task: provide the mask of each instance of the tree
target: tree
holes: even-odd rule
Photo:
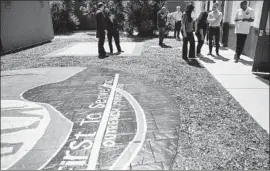
[[[130,35],[134,31],[132,30],[137,29],[139,33],[138,35],[143,37],[148,36],[153,36],[153,32],[157,27],[157,13],[161,8],[161,7],[165,5],[166,0],[130,0],[127,4],[126,9],[125,7],[124,11],[126,15],[126,30]]]
[[[56,33],[67,33],[68,31],[72,31],[76,29],[79,24],[79,22],[78,18],[74,13],[74,0],[65,0],[63,1],[50,1],[50,5],[52,16],[54,31]]]

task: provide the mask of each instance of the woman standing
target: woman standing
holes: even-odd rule
[[[218,9],[219,5],[218,3],[214,3],[212,9],[212,10],[209,14],[207,19],[209,23],[209,55],[212,55],[213,39],[213,37],[215,37],[216,53],[218,57],[219,55],[219,48],[220,30],[220,26],[222,19],[222,11],[221,13]]]
[[[193,34],[193,23],[194,21],[192,17],[191,17],[193,9],[194,11],[194,7],[192,4],[188,4],[185,9],[185,12],[183,13],[182,26],[181,30],[183,37],[182,57],[184,60],[188,60],[187,55],[187,45],[189,41],[190,46],[189,53],[189,58],[195,58],[195,42]]]
[[[206,35],[207,25],[207,21],[208,13],[206,12],[201,12],[197,20],[195,32],[196,35],[198,40],[197,49],[197,53],[196,51],[197,57],[201,57],[202,56],[201,53],[201,49],[204,43],[205,35]]]

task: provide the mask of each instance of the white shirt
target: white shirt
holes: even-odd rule
[[[245,34],[249,34],[249,30],[251,25],[251,22],[245,21],[238,21],[236,22],[235,23],[235,33]],[[251,18],[254,19],[255,17],[254,10],[252,8],[248,7],[247,8],[245,11],[241,8],[237,11],[235,18],[236,19],[245,19],[243,18],[247,19]]]
[[[209,23],[209,26],[215,27],[219,27],[221,23],[222,19],[222,12],[218,11],[217,12],[211,11],[213,12],[210,12],[207,19]]]
[[[173,13],[173,18],[174,16],[175,21],[181,21],[182,19],[182,13],[180,10],[179,12],[177,11]]]

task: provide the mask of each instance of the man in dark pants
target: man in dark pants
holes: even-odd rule
[[[160,11],[157,14],[157,23],[159,31],[159,44],[160,46],[164,46],[163,39],[164,41],[165,29],[167,20],[166,7],[162,7]]]
[[[241,8],[237,11],[235,18],[235,32],[237,36],[236,49],[236,53],[234,57],[236,63],[240,59],[240,55],[242,54],[247,36],[249,33],[251,22],[253,22],[255,17],[254,11],[252,8],[248,7],[247,6],[247,1],[242,1],[240,4]]]
[[[103,3],[99,3],[98,6],[98,10],[96,12],[96,19],[97,27],[97,31],[96,35],[98,39],[99,37],[98,44],[98,49],[99,57],[102,58],[108,57],[108,56],[104,48],[104,46],[106,30],[105,17],[103,13],[104,8],[104,4]]]
[[[120,45],[119,30],[120,27],[117,20],[117,15],[115,9],[116,11],[113,1],[109,1],[109,8],[107,8],[105,9],[106,19],[107,29],[108,33],[107,34],[109,47],[110,49],[110,53],[113,54],[113,50],[112,39],[113,37],[119,54],[122,52],[123,52]]]

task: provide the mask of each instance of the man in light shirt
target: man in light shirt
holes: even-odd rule
[[[175,21],[174,37],[178,39],[176,40],[180,40],[180,33],[179,35],[181,26],[182,15],[182,12],[180,11],[181,7],[179,5],[178,7],[177,5],[176,10],[173,14],[173,17]]]
[[[253,22],[255,17],[253,8],[247,7],[247,1],[243,1],[240,3],[240,7],[241,7],[237,12],[235,18],[235,32],[237,36],[236,49],[236,53],[234,57],[236,63],[240,59],[240,55],[242,54],[244,47],[245,42],[248,34],[249,34],[249,30],[250,28],[251,22]]]
[[[213,37],[215,37],[216,53],[218,57],[219,55],[219,51],[220,43],[219,45],[220,35],[220,26],[222,19],[222,11],[221,13],[218,9],[219,5],[218,3],[214,3],[212,7],[212,11],[209,14],[207,20],[209,23],[209,55],[212,55],[213,39]]]

